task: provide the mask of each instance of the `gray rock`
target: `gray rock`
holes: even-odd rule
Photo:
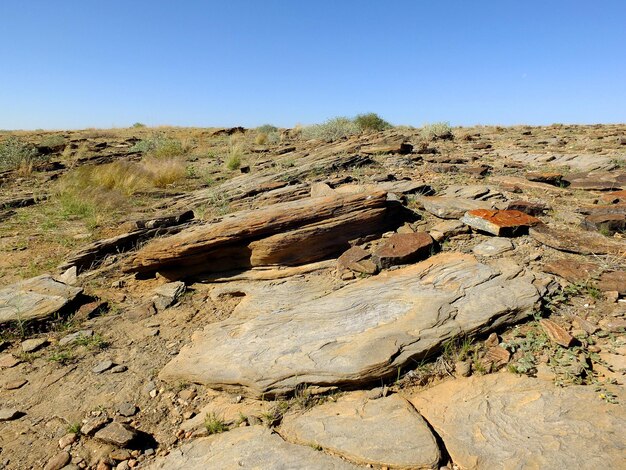
[[[329,456],[310,447],[291,444],[284,441],[279,436],[263,426],[254,426],[235,429],[226,433],[198,439],[174,449],[165,457],[160,457],[147,467],[150,470],[168,470],[175,469],[196,470],[215,469],[226,470],[255,469],[290,470],[294,469],[323,470],[356,470],[360,468],[338,458]]]
[[[123,365],[116,365],[110,369],[110,373],[120,373],[124,372],[128,370],[127,366]]]
[[[283,421],[279,433],[289,441],[305,445],[315,445],[358,464],[402,468],[436,469],[441,458],[440,452],[435,439],[424,420],[406,400],[398,395],[393,395],[375,400],[367,400],[367,392],[357,392],[340,397],[336,402],[327,402],[300,415],[289,415]]]
[[[468,211],[476,209],[491,209],[495,206],[492,202],[479,201],[475,200],[444,196],[420,197],[419,201],[423,204],[424,210],[440,218],[447,219],[459,219]]]
[[[25,340],[21,344],[22,350],[27,353],[36,351],[37,350],[48,344],[48,339],[44,338],[33,338]]]
[[[623,468],[624,448],[623,432],[626,427],[626,408],[604,402],[592,387],[580,386],[558,387],[548,381],[500,373],[445,382],[415,395],[410,400],[442,439],[453,462],[462,468],[509,469],[530,468],[571,469]],[[623,395],[617,386],[614,390]]]
[[[125,402],[118,405],[117,409],[120,415],[127,417],[133,416],[138,412],[138,408],[132,403],[129,402]]]
[[[57,280],[65,284],[73,286],[77,285],[78,281],[77,274],[77,266],[71,266],[61,275],[57,277]]]
[[[438,241],[464,233],[469,233],[469,228],[465,224],[458,220],[446,220],[437,224],[430,229],[429,233],[434,240]]]
[[[103,442],[112,444],[121,447],[127,447],[137,436],[135,429],[117,422],[113,422],[97,432],[94,437]]]
[[[14,420],[18,418],[24,414],[18,410],[14,408],[3,408],[1,409],[0,410],[0,422],[3,421],[9,421]]]
[[[82,292],[81,288],[69,286],[55,280],[49,275],[43,275],[22,281],[6,287],[0,290],[0,324],[13,321],[40,320],[55,314],[73,300]]]
[[[183,347],[179,355],[160,372],[162,380],[201,383],[213,388],[242,391],[249,396],[289,392],[303,384],[326,386],[369,384],[396,375],[399,367],[414,363],[414,358],[435,351],[449,338],[468,333],[487,333],[501,326],[519,321],[531,312],[540,295],[533,283],[536,277],[506,258],[490,265],[479,263],[473,256],[455,253],[442,253],[420,263],[362,280],[339,289],[329,281],[296,278],[278,285],[274,282],[234,285],[226,287],[246,294],[229,319],[206,326],[204,331],[194,333],[192,345]]]
[[[82,435],[90,436],[94,435],[97,431],[107,424],[111,420],[105,416],[100,416],[89,419],[80,429]]]
[[[487,240],[475,246],[472,250],[474,254],[481,256],[495,256],[514,249],[513,242],[509,239],[500,237],[495,237]]]
[[[175,303],[182,293],[184,293],[186,287],[184,282],[180,281],[165,284],[154,290],[155,296],[153,299],[155,308],[159,311],[166,309]]]
[[[110,369],[114,366],[113,362],[109,360],[104,360],[100,362],[91,370],[95,373],[99,374]]]
[[[58,346],[65,346],[70,344],[74,342],[81,337],[90,337],[94,334],[93,330],[88,329],[86,330],[81,330],[77,332],[69,334],[64,337],[59,341]]]

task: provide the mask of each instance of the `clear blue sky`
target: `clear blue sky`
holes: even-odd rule
[[[417,125],[442,119],[456,125],[582,123],[626,122],[626,0],[450,0],[446,1],[236,0],[205,1],[117,0],[0,0],[0,129],[48,129],[126,126],[138,121],[151,125],[216,126],[273,124],[285,127],[322,121],[330,117],[373,111],[395,124]]]

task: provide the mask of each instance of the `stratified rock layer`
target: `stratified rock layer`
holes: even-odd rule
[[[502,373],[463,380],[449,381],[417,394],[411,401],[442,439],[453,462],[464,469],[580,469],[623,468],[626,449],[623,432],[626,427],[626,413],[623,405],[610,404],[603,401],[593,387],[575,386],[560,388],[548,381]]]
[[[534,284],[535,276],[506,258],[490,265],[480,263],[471,255],[450,253],[435,256],[418,264],[388,272],[334,290],[321,282],[311,282],[307,279],[295,279],[281,283],[271,282],[230,287],[245,296],[228,320],[209,325],[194,334],[192,345],[183,348],[178,356],[164,367],[160,375],[163,380],[197,382],[218,389],[240,391],[252,396],[280,394],[293,391],[298,385],[307,384],[320,387],[365,384],[396,375],[399,367],[436,352],[443,342],[458,335],[490,331],[503,325],[519,321],[530,313],[540,295]]]

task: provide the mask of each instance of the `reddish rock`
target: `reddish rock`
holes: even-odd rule
[[[612,272],[607,272],[602,274],[597,282],[597,288],[604,292],[617,291],[621,295],[626,295],[626,271],[616,271]]]
[[[506,349],[500,346],[493,346],[486,351],[485,357],[485,361],[492,364],[492,367],[497,368],[501,367],[509,362],[511,356],[510,352]]]
[[[550,208],[545,203],[537,202],[532,202],[520,200],[510,201],[506,208],[508,210],[516,210],[527,214],[533,216],[541,215]]]
[[[563,259],[559,259],[545,264],[543,267],[544,272],[557,275],[573,283],[584,282],[596,275],[600,271],[600,267],[594,263]]]
[[[419,232],[410,234],[394,234],[380,247],[376,250],[371,259],[376,263],[379,268],[387,268],[394,265],[405,264],[427,258],[431,253],[433,244],[433,240],[431,236],[424,232]]]
[[[536,225],[541,223],[541,221],[520,211],[512,210],[499,210],[477,209],[466,212],[461,221],[475,229],[487,232],[497,236],[508,235],[513,235],[531,226]]]
[[[550,320],[546,319],[541,319],[540,322],[542,328],[550,340],[562,346],[566,347],[570,347],[574,343],[575,339],[563,328],[554,322]]]
[[[609,204],[626,203],[626,190],[621,190],[619,191],[611,192],[607,194],[600,195],[600,201]]]
[[[5,368],[10,368],[14,367],[20,363],[22,363],[20,359],[16,358],[10,353],[0,354],[0,369]]]
[[[59,470],[66,466],[71,461],[71,457],[69,453],[64,451],[57,454],[48,461],[43,470]]]
[[[362,248],[357,246],[353,246],[342,254],[337,261],[339,268],[347,269],[351,269],[351,265],[369,257],[370,253]]]

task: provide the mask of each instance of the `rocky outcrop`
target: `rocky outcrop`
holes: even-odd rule
[[[249,396],[276,395],[291,392],[299,385],[308,384],[318,387],[355,386],[374,382],[397,374],[398,368],[415,365],[414,361],[436,352],[442,343],[454,336],[490,331],[503,325],[519,321],[530,313],[541,294],[533,283],[536,277],[506,258],[494,264],[481,264],[471,255],[451,253],[437,255],[417,264],[378,275],[340,288],[322,282],[298,279],[277,283],[264,283],[230,286],[239,296],[245,295],[229,319],[208,326],[194,334],[192,344],[183,348],[178,356],[160,372],[162,380],[196,382],[218,389],[241,391]]]
[[[314,445],[358,464],[394,468],[427,469],[437,469],[441,456],[435,438],[424,420],[406,400],[398,395],[368,401],[366,392],[357,392],[341,397],[335,402],[327,402],[300,415],[287,416],[283,421],[279,433],[289,441],[306,445]]]
[[[82,288],[69,286],[54,279],[49,275],[41,275],[0,289],[0,324],[15,321],[19,322],[44,319],[58,312],[71,302],[82,292]]]
[[[357,466],[315,450],[311,447],[292,444],[283,441],[280,436],[261,426],[255,426],[244,428],[239,428],[223,434],[197,439],[173,450],[165,457],[158,458],[146,468],[150,470],[169,470],[174,469],[197,470],[213,469],[230,470],[237,470],[249,468],[285,470],[294,469],[357,470]]]
[[[624,448],[623,431],[626,427],[626,413],[623,406],[604,402],[592,388],[581,386],[557,387],[551,382],[502,373],[449,381],[417,394],[411,398],[412,402],[441,438],[453,462],[463,469],[517,469],[521,468],[554,469],[581,469],[620,468],[624,461]]]
[[[153,241],[140,250],[126,265],[126,271],[149,275],[159,272],[172,279],[202,273],[234,270],[266,265],[284,265],[293,266],[319,260],[349,248],[349,241],[367,235],[379,233],[385,229],[389,223],[386,193],[374,192],[312,198],[234,214],[216,223],[191,228],[173,236]]]

